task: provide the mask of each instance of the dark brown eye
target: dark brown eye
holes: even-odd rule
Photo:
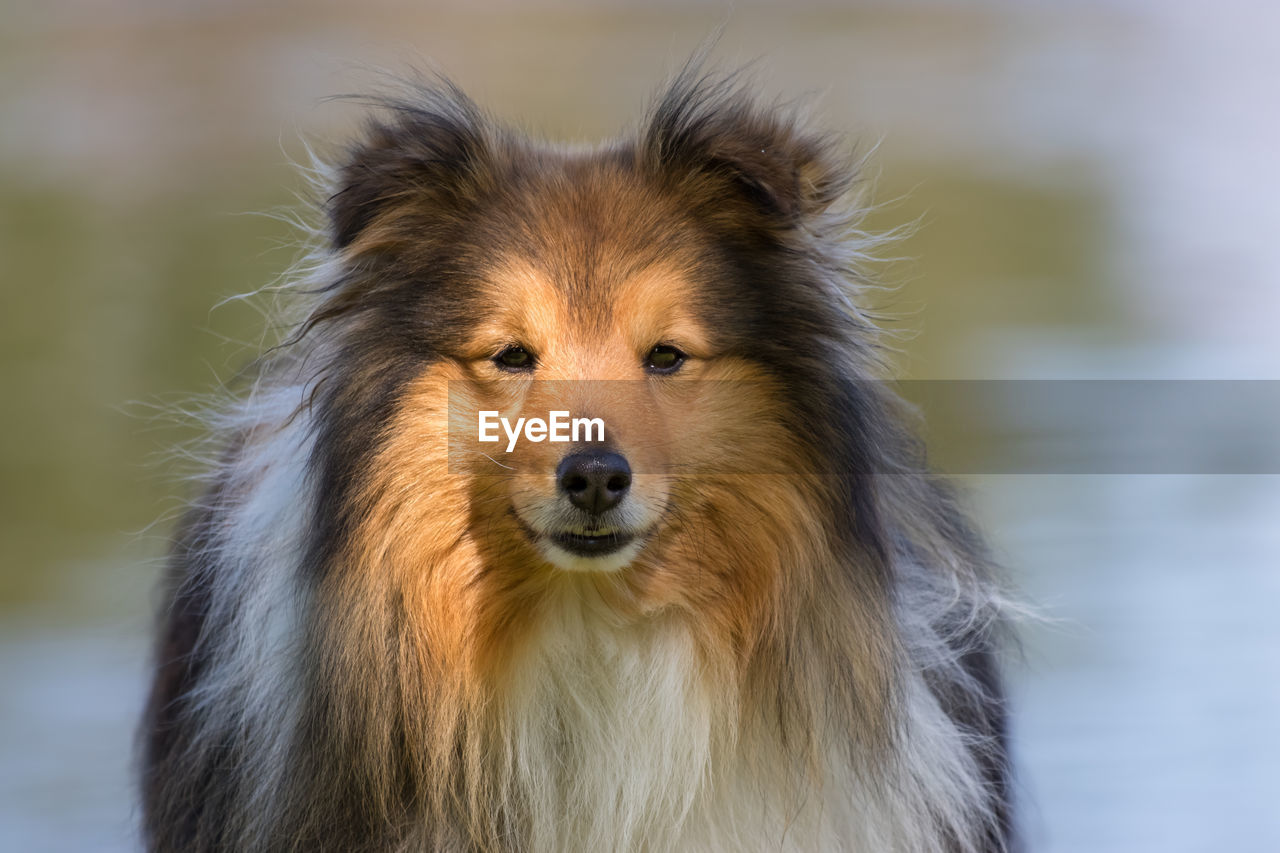
[[[685,360],[687,356],[674,346],[663,344],[655,345],[647,355],[644,366],[649,372],[663,374],[672,373],[679,369]]]
[[[520,345],[512,345],[505,348],[494,357],[493,361],[501,369],[512,371],[523,371],[532,369],[535,362],[534,355]]]

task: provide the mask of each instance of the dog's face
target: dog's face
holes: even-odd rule
[[[554,152],[494,131],[462,101],[376,127],[338,176],[339,192],[330,200],[331,238],[345,273],[317,317],[340,322],[343,343],[323,398],[322,441],[329,464],[322,490],[330,504],[334,560],[415,577],[454,578],[461,596],[489,583],[489,600],[518,601],[522,590],[556,576],[615,578],[628,599],[650,607],[684,603],[714,614],[713,598],[748,620],[745,598],[762,601],[783,581],[781,568],[847,513],[847,492],[822,466],[849,469],[847,423],[855,405],[840,382],[854,321],[826,284],[840,260],[824,255],[812,235],[846,175],[817,140],[795,136],[793,128],[729,109],[703,117],[661,107],[641,140],[595,151]],[[554,440],[557,412],[565,440]]]
[[[451,475],[471,478],[472,531],[516,548],[523,544],[558,570],[604,572],[623,570],[643,556],[654,559],[676,539],[677,525],[730,474],[758,474],[739,461],[743,453],[767,466],[788,452],[788,438],[777,433],[767,375],[748,360],[726,350],[725,336],[714,330],[717,272],[713,248],[684,210],[648,191],[641,182],[599,162],[567,165],[559,176],[548,168],[518,203],[490,211],[481,230],[491,235],[488,258],[469,275],[478,312],[440,372],[449,375]],[[547,422],[547,434],[520,428],[521,420]],[[481,412],[490,412],[486,441],[481,441]],[[558,412],[562,423],[557,435],[551,420]]]

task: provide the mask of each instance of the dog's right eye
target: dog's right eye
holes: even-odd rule
[[[494,363],[501,369],[509,371],[523,371],[530,370],[534,367],[535,361],[533,354],[520,345],[511,345],[499,352],[493,359]]]

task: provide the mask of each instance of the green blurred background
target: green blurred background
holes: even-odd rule
[[[903,375],[915,378],[1280,378],[1279,67],[1271,44],[1280,16],[1271,3],[1126,0],[1084,2],[638,3],[286,2],[115,0],[8,3],[0,5],[0,353],[0,845],[14,851],[135,850],[129,737],[141,701],[153,581],[183,488],[168,450],[191,434],[156,413],[231,378],[261,337],[261,316],[247,303],[219,301],[270,283],[292,260],[295,232],[263,212],[297,207],[304,139],[330,150],[359,120],[356,108],[322,99],[369,84],[373,67],[438,66],[498,115],[552,139],[597,140],[633,124],[659,82],[721,24],[715,55],[725,67],[751,61],[769,94],[813,96],[816,114],[873,153],[874,229],[917,223],[875,273],[892,288],[871,296],[895,333]],[[1018,747],[1034,848],[1055,851],[1280,850],[1280,477],[1064,475],[966,476],[964,481],[1016,583],[1054,622],[1025,628],[1026,660],[1014,672]]]

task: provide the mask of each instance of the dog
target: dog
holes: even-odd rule
[[[635,133],[598,147],[567,149],[528,139],[490,118],[446,79],[419,80],[377,101],[364,133],[322,177],[320,242],[288,300],[293,334],[259,360],[246,389],[223,407],[212,426],[223,447],[181,527],[167,568],[153,682],[140,736],[143,835],[150,850],[391,851],[729,850],[1004,851],[1015,847],[1012,784],[999,658],[1010,610],[982,540],[942,480],[928,472],[906,408],[886,386],[882,342],[863,305],[857,166],[838,138],[812,129],[793,109],[761,103],[739,79],[688,66],[673,79]]]

